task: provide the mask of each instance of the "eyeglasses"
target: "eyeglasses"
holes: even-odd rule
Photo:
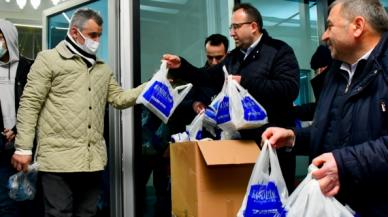
[[[229,30],[236,30],[240,28],[244,25],[246,24],[250,24],[254,22],[253,21],[249,21],[249,22],[236,23],[232,23],[229,27]]]
[[[225,55],[221,55],[213,56],[207,55],[207,59],[209,60],[213,60],[214,59],[218,61],[222,59],[224,56]]]

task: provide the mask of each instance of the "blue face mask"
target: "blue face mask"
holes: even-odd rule
[[[7,48],[5,48],[5,41],[0,41],[0,58],[1,58],[6,54],[7,50]]]

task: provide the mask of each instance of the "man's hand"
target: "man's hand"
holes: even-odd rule
[[[313,159],[312,164],[320,168],[312,173],[313,177],[319,181],[320,187],[323,194],[327,196],[334,196],[339,192],[340,186],[338,172],[338,168],[334,157],[332,153],[325,153]]]
[[[194,111],[198,114],[203,111],[206,107],[205,106],[202,102],[198,101],[194,101],[196,102],[193,102],[192,106]]]
[[[162,60],[166,60],[167,62],[167,67],[173,69],[179,68],[181,64],[181,60],[180,60],[179,56],[174,55],[170,54],[164,54],[162,58]]]
[[[262,141],[269,140],[270,144],[275,148],[288,147],[293,147],[295,139],[295,135],[293,131],[288,129],[276,127],[269,127],[263,132],[262,137]]]
[[[3,132],[3,134],[6,138],[8,142],[9,142],[13,141],[16,135],[12,129],[9,129],[5,128]]]
[[[11,163],[16,170],[19,171],[24,170],[22,171],[26,172],[28,171],[28,167],[32,161],[32,155],[25,155],[13,154],[11,161]]]
[[[232,79],[236,81],[236,82],[240,84],[241,80],[241,76],[239,75],[230,75]]]

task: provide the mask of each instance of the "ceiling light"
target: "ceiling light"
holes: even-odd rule
[[[11,1],[9,0],[4,0],[8,3]]]
[[[32,6],[35,10],[40,6],[41,2],[41,0],[30,0],[30,2]]]
[[[27,0],[16,0],[16,2],[20,9],[23,9],[25,6],[27,2]]]
[[[51,2],[55,5],[56,5],[61,1],[59,0],[51,0]]]

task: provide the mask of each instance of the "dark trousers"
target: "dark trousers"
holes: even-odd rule
[[[13,152],[7,151],[2,151],[4,152],[0,152],[0,217],[18,217],[19,215],[17,202],[9,198],[8,194],[9,190],[7,186],[8,186],[8,181],[9,177],[17,172],[11,165],[10,163],[11,161],[11,157]]]
[[[45,217],[92,217],[96,215],[97,208],[97,204],[101,190],[101,172],[90,172],[68,173],[62,173],[40,172],[39,174],[41,179],[44,201],[44,207]]]
[[[143,183],[146,188],[146,184],[152,172],[153,174],[153,185],[155,190],[156,202],[154,206],[154,217],[171,217],[171,198],[170,175],[170,161],[169,157],[161,155],[155,156],[143,156],[143,166],[142,170],[143,176]]]

